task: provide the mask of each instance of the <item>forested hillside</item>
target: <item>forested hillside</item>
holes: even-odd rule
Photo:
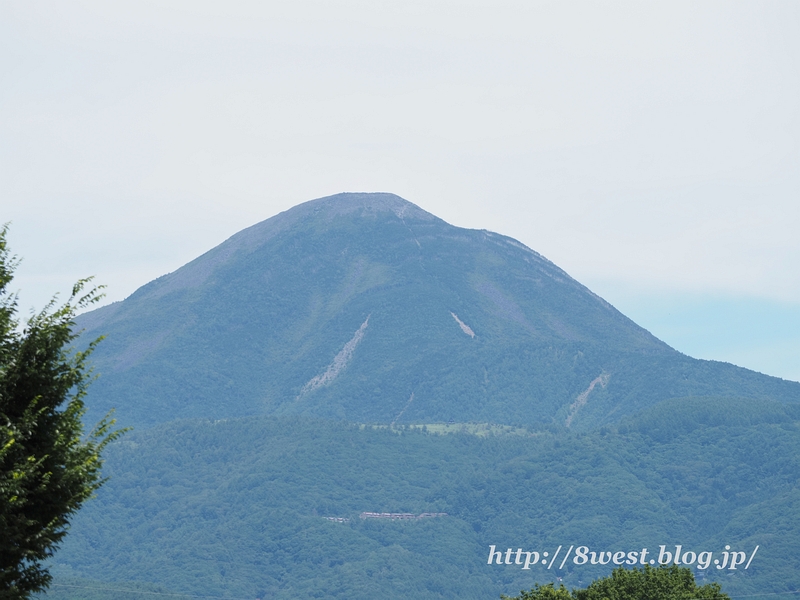
[[[487,428],[463,427],[468,433],[434,434],[421,428],[368,426],[296,417],[257,417],[215,421],[181,421],[131,433],[110,448],[105,472],[111,478],[93,502],[77,516],[71,534],[53,562],[57,581],[96,580],[125,590],[131,581],[146,582],[176,593],[259,598],[496,598],[561,576],[567,585],[583,586],[615,566],[567,563],[563,569],[487,564],[490,546],[541,552],[582,545],[598,551],[658,551],[659,545],[721,556],[726,543],[749,553],[760,546],[748,569],[694,569],[701,583],[718,579],[729,594],[780,592],[800,587],[800,495],[796,485],[800,464],[800,406],[748,399],[688,398],[662,405],[593,432],[579,433],[552,426],[488,433]],[[401,520],[361,518],[363,512],[448,513],[443,516]],[[76,598],[74,588],[55,588],[52,598]]]

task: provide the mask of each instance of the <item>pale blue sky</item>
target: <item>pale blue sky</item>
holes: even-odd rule
[[[13,222],[10,238],[15,252],[24,258],[17,281],[23,307],[42,306],[53,291],[66,291],[75,279],[92,274],[109,286],[109,300],[120,300],[151,279],[175,269],[241,229],[300,202],[341,191],[392,191],[459,226],[490,229],[515,237],[540,252],[676,348],[693,356],[726,360],[778,376],[800,380],[800,201],[800,4],[793,2],[562,2],[435,0],[398,2],[298,0],[291,2],[118,1],[30,2],[8,0],[0,4],[0,219]]]

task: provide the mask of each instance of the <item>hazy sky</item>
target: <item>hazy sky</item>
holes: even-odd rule
[[[800,380],[800,2],[545,2],[492,0],[225,2],[0,0],[0,221],[12,221],[11,248],[24,259],[14,284],[26,312],[87,274],[108,285],[108,300],[120,300],[153,278],[173,270],[247,226],[307,200],[342,191],[392,191],[458,226],[489,229],[513,236],[537,250],[679,350],[699,357],[726,360],[778,376]]]

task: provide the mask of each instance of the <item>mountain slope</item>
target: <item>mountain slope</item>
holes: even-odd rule
[[[672,401],[666,411],[658,406],[601,431],[578,434],[566,431],[477,436],[461,433],[434,436],[412,428],[367,427],[299,417],[257,417],[219,421],[179,421],[131,433],[108,448],[105,472],[111,479],[73,520],[71,532],[53,560],[55,576],[103,580],[103,587],[129,589],[128,581],[161,585],[179,593],[247,598],[494,598],[561,577],[568,587],[583,586],[596,577],[608,575],[614,565],[574,562],[523,569],[518,565],[486,565],[489,546],[553,552],[556,548],[585,545],[595,551],[638,551],[645,546],[657,560],[659,544],[694,552],[711,551],[720,559],[726,545],[749,554],[761,546],[750,568],[691,568],[703,581],[718,580],[730,595],[771,594],[797,589],[800,579],[800,496],[796,485],[800,456],[800,406],[766,402],[720,399],[694,398]],[[439,515],[403,520],[360,518],[363,512]],[[683,421],[673,422],[672,414],[688,415]]]
[[[100,377],[89,393],[93,419],[115,405],[121,423],[147,425],[188,417],[221,418],[260,414],[300,414],[362,422],[394,423],[472,421],[518,424],[560,424],[582,429],[612,421],[669,398],[696,395],[736,396],[794,402],[800,400],[800,384],[772,378],[726,364],[692,359],[671,349],[537,253],[510,238],[490,232],[457,228],[392,194],[341,194],[308,202],[247,229],[182,268],[145,285],[125,300],[80,317],[86,339],[107,335],[93,359]]]

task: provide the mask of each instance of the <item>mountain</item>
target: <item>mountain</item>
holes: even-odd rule
[[[539,254],[513,239],[492,232],[455,227],[393,194],[348,193],[309,201],[242,231],[185,266],[140,288],[124,301],[95,310],[78,318],[86,340],[107,336],[92,358],[99,378],[89,391],[90,421],[115,406],[120,424],[149,426],[181,418],[230,418],[257,415],[302,415],[364,423],[489,422],[525,426],[555,426],[584,430],[620,419],[671,398],[694,396],[738,397],[794,403],[800,401],[800,385],[719,362],[692,359],[667,346]]]
[[[755,598],[795,592],[800,584],[800,492],[800,385],[722,363],[691,359],[664,344],[533,250],[500,234],[457,228],[392,194],[342,194],[305,203],[241,232],[180,269],[143,286],[126,300],[80,316],[84,342],[106,335],[93,357],[98,379],[89,390],[90,423],[115,406],[120,425],[137,427],[105,449],[107,482],[73,520],[69,536],[53,558],[51,600],[137,600],[165,595],[241,598],[337,598],[490,599],[557,579],[577,587],[612,571],[611,553],[674,550],[678,546],[701,582],[719,581],[726,592]],[[560,550],[584,548],[599,555],[581,563],[577,554],[554,564]],[[528,571],[514,561],[515,550],[540,553]],[[486,564],[491,546],[507,551],[503,564]]]

